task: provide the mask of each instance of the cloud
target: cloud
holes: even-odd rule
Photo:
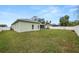
[[[16,19],[21,18],[28,18],[28,16],[20,14],[9,12],[4,11],[0,11],[0,22],[6,24],[10,26]]]
[[[39,13],[39,17],[42,17],[46,19],[47,20],[52,20],[52,23],[54,23],[58,24],[59,20],[59,18],[65,15],[69,15],[70,17],[70,19],[71,21],[74,16],[75,18],[74,13],[74,11],[75,13],[77,9],[74,5],[74,9],[73,6],[69,9],[68,8],[70,7],[64,7],[63,5],[63,8],[54,6],[55,7],[49,7],[46,9],[41,10]]]
[[[73,12],[75,12],[77,10],[76,6],[29,6],[28,9],[25,7],[26,9],[24,9],[22,8],[22,10],[20,9],[20,10],[18,10],[15,8],[15,9],[13,8],[11,9],[11,8],[8,8],[7,10],[5,9],[5,11],[0,11],[0,20],[2,24],[4,22],[5,24],[9,24],[10,25],[12,22],[14,22],[17,18],[30,18],[35,15],[39,17],[45,18],[46,20],[51,20],[53,23],[56,23],[59,22],[59,18],[65,15],[69,15],[70,17],[74,17],[74,15]],[[13,10],[14,9],[14,10]]]
[[[58,21],[58,16],[60,16],[61,12],[61,11],[58,7],[54,6],[56,7],[53,6],[51,7],[49,7],[45,9],[42,9],[38,14],[39,17],[44,18],[46,19],[44,20],[49,20],[50,21],[51,19],[52,23],[54,23],[58,24],[59,20]]]
[[[0,14],[1,16],[10,17],[8,18],[13,17],[17,17],[15,18],[24,17],[21,15],[16,13],[10,12],[1,11]]]
[[[72,8],[68,11],[70,12],[73,13],[71,12],[75,12],[79,9],[77,8]]]
[[[50,13],[54,13],[54,14],[59,12],[59,10],[55,9],[50,11],[52,12]]]
[[[37,5],[35,6],[30,6],[29,8],[33,10],[40,10],[41,8],[41,7]]]
[[[44,9],[40,11],[38,16],[43,16],[47,14],[55,14],[59,12],[58,8],[56,7],[48,7],[50,8]]]

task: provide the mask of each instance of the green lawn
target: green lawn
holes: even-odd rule
[[[74,33],[76,32],[64,30],[41,30],[39,31],[31,32],[17,33],[13,31],[6,31],[0,32],[0,52],[52,52],[50,53],[55,52],[79,52],[79,37],[76,37],[78,36]]]

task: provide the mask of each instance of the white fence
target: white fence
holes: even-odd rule
[[[53,27],[54,26],[49,26],[49,29],[55,29],[68,30],[74,30],[77,35],[79,36],[79,25],[77,26],[67,27],[63,26]],[[9,30],[10,30],[10,27],[0,27],[0,31]]]
[[[79,37],[79,25],[77,26],[76,27],[75,25],[74,30]]]
[[[0,31],[10,30],[10,27],[0,27]]]
[[[56,29],[67,30],[74,30],[77,35],[79,36],[79,25],[77,26],[67,27],[63,26],[53,27],[54,26],[49,26],[49,29]]]
[[[53,27],[54,26],[50,27],[52,26],[48,27],[51,29],[57,29],[68,30],[74,30],[74,27],[67,27],[63,26]]]

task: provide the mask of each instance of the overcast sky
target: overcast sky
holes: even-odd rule
[[[37,16],[43,18],[45,18],[45,20],[49,20],[50,21],[51,20],[53,24],[58,24],[59,22],[59,18],[65,15],[69,15],[70,17],[70,19],[68,20],[72,21],[77,20],[76,17],[77,19],[76,14],[76,12],[78,8],[77,5],[0,5],[0,24],[7,24],[9,27],[16,19],[21,18],[31,18],[33,16]]]

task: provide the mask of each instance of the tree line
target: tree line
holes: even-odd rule
[[[69,21],[69,17],[70,19],[69,15],[66,15],[59,18],[59,25],[62,26],[72,26],[79,25],[79,20],[71,21]],[[38,18],[37,16],[33,16],[32,19],[32,20],[37,21],[43,24],[51,24],[51,19],[50,21],[46,20],[43,18]]]
[[[69,17],[70,16],[66,15],[62,17],[60,17],[59,23],[60,21],[60,26],[72,26],[79,25],[79,20],[71,21],[69,21]]]

